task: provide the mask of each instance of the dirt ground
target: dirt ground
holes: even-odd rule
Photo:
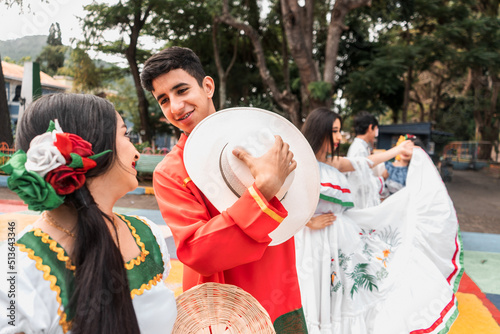
[[[500,169],[488,168],[479,171],[469,170],[453,170],[452,181],[446,183],[447,188],[456,208],[460,226],[462,231],[500,234]],[[116,206],[121,207],[139,208],[143,209],[158,210],[158,205],[153,195],[126,195],[117,202]],[[19,200],[16,194],[4,187],[0,187],[0,199]],[[141,186],[151,186],[150,181],[141,182]]]

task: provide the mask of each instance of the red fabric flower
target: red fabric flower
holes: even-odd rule
[[[85,175],[86,170],[83,168],[73,168],[63,165],[51,171],[45,176],[45,180],[55,189],[56,193],[60,195],[64,195],[69,194],[80,188],[84,185],[85,181]]]
[[[80,136],[70,133],[56,133],[56,140],[54,144],[65,158],[67,163],[70,163],[72,159],[71,158],[70,153],[74,153],[79,155],[82,157],[87,157],[93,155],[92,146],[88,141],[83,140]]]

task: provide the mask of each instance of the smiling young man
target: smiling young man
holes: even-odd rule
[[[276,246],[268,247],[271,240],[269,235],[287,215],[287,211],[275,196],[288,176],[296,165],[288,145],[278,137],[268,153],[257,159],[242,151],[234,151],[235,155],[247,165],[255,178],[255,183],[227,210],[219,212],[191,180],[186,170],[183,157],[184,147],[188,136],[203,119],[216,112],[212,98],[215,90],[214,80],[206,75],[199,59],[191,49],[177,47],[170,47],[159,52],[147,60],[141,75],[142,84],[157,100],[166,118],[183,132],[176,146],[155,169],[153,183],[156,197],[163,217],[173,234],[179,260],[184,264],[183,289],[187,290],[195,285],[207,282],[216,282],[237,285],[253,295],[268,312],[278,333],[306,333],[295,264],[295,251],[293,238]]]

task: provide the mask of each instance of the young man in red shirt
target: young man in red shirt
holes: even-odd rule
[[[272,148],[261,157],[255,158],[240,149],[233,153],[247,165],[256,181],[232,206],[221,212],[217,210],[191,180],[186,171],[183,159],[184,146],[189,135],[198,123],[208,116],[216,112],[212,98],[215,90],[214,80],[205,74],[199,59],[190,48],[170,47],[159,52],[148,59],[141,74],[142,86],[155,97],[169,122],[183,131],[178,143],[155,169],[153,183],[156,197],[163,217],[173,234],[177,249],[177,256],[184,265],[183,290],[205,282],[216,282],[237,285],[253,295],[268,312],[278,333],[307,333],[303,314],[296,270],[294,238],[275,246],[268,246],[271,240],[268,234],[273,231],[288,214],[286,210],[275,196],[288,176],[296,166],[288,145],[278,136]]]

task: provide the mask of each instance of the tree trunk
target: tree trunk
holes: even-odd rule
[[[302,105],[303,109],[311,110],[323,104],[318,101],[314,101],[310,96],[309,88],[308,87],[310,83],[321,80],[315,63],[312,56],[312,36],[313,20],[312,22],[314,1],[306,1],[306,7],[299,7],[297,0],[281,0],[281,8],[283,24],[290,52],[298,69],[300,78],[301,84],[307,94],[302,94]]]
[[[325,54],[324,75],[323,74],[324,81],[332,84],[332,88],[334,91],[335,77],[335,69],[337,61],[339,46],[340,41],[343,31],[349,29],[344,23],[346,15],[352,10],[364,6],[371,6],[371,0],[336,0],[331,13],[331,19],[328,30]]]
[[[136,90],[136,92],[138,99],[138,107],[140,116],[141,126],[140,134],[143,141],[147,141],[152,145],[152,140],[151,131],[149,125],[149,121],[148,108],[149,104],[146,97],[143,89],[141,85],[139,72],[135,56],[135,50],[129,47],[126,52],[126,57],[129,63],[130,68]]]
[[[295,125],[300,128],[302,122],[300,112],[300,107],[298,99],[289,91],[286,90],[282,92],[279,89],[267,66],[265,56],[260,37],[254,28],[249,25],[238,20],[230,14],[228,0],[224,0],[223,13],[214,19],[216,20],[222,22],[238,30],[242,30],[250,39],[254,48],[254,52],[256,56],[259,73],[265,85],[269,90],[272,97],[288,116]]]
[[[429,117],[429,121],[432,122],[435,120],[435,116],[437,111],[440,107],[441,103],[441,99],[442,95],[443,85],[445,81],[441,79],[437,82],[435,89],[436,94],[434,99],[430,106]]]
[[[481,140],[491,142],[482,152],[479,152],[478,158],[484,160],[489,160],[491,156],[491,151],[494,144],[498,146],[500,131],[499,132],[500,122],[500,118],[496,117],[497,102],[499,94],[500,88],[500,80],[495,76],[490,76],[491,82],[488,88],[490,89],[490,97],[489,106],[484,106],[483,117],[483,123],[479,130],[480,130]]]
[[[394,124],[398,124],[399,120],[399,112],[397,110],[393,110],[392,113],[392,123]]]
[[[482,86],[481,81],[481,68],[470,68],[471,82],[471,86],[473,90],[474,98],[474,104],[473,108],[474,108],[473,112],[475,123],[475,139],[478,140],[480,139],[480,134],[482,130],[484,124],[483,111],[481,108]]]
[[[413,71],[413,67],[410,65],[408,69],[408,73],[405,82],[404,98],[402,108],[402,123],[407,123],[408,121],[408,108],[410,100],[410,92],[412,84]]]
[[[225,108],[226,104],[227,96],[227,79],[228,75],[236,60],[238,40],[238,36],[235,37],[235,41],[233,51],[233,55],[231,61],[226,70],[225,71],[223,67],[220,58],[217,40],[218,23],[215,17],[213,21],[212,38],[213,49],[219,80],[219,108],[221,109]]]
[[[6,142],[11,148],[13,145],[13,137],[11,125],[10,115],[6,93],[5,88],[5,83],[2,66],[0,60],[0,142]]]
[[[419,122],[425,122],[425,109],[422,99],[417,90],[415,90],[413,91],[415,98],[409,100],[412,102],[418,105],[420,112]]]
[[[482,68],[471,68],[472,84],[475,90],[474,95],[474,117],[476,121],[476,139],[479,135],[482,140],[490,142],[490,147],[480,153],[479,158],[486,159],[490,158],[492,144],[494,143],[498,145],[500,128],[500,120],[497,111],[497,103],[500,87],[500,81],[496,74],[498,72],[491,68],[488,68],[487,75],[483,73]],[[484,16],[493,18],[499,16],[499,0],[491,1],[478,1],[478,9]]]
[[[307,94],[303,94],[303,109],[311,110],[317,107],[327,105],[331,105],[331,97],[335,89],[335,71],[341,35],[347,28],[344,24],[346,15],[352,10],[359,7],[367,5],[371,5],[371,0],[336,0],[331,13],[331,20],[329,25],[326,46],[323,79],[312,57],[313,46],[314,8],[314,1],[310,0],[305,2],[304,8],[299,6],[297,0],[281,0],[282,16],[289,47],[294,60],[298,68],[302,86]],[[309,84],[321,80],[331,84],[331,91],[328,98],[324,101],[316,100],[310,97]]]
[[[282,55],[283,63],[282,70],[284,81],[285,88],[287,91],[291,91],[289,65],[288,42],[286,37],[285,28],[284,26],[281,11],[280,14],[279,12],[281,24],[280,25],[283,38],[282,49]]]
[[[143,142],[148,141],[151,145],[153,144],[151,130],[149,125],[148,102],[140,81],[140,76],[136,58],[137,46],[140,31],[144,25],[150,11],[150,7],[146,10],[143,18],[141,18],[141,9],[139,4],[134,15],[134,23],[131,27],[130,39],[130,43],[125,53],[134,82],[138,99],[138,106],[141,124],[140,136]]]

